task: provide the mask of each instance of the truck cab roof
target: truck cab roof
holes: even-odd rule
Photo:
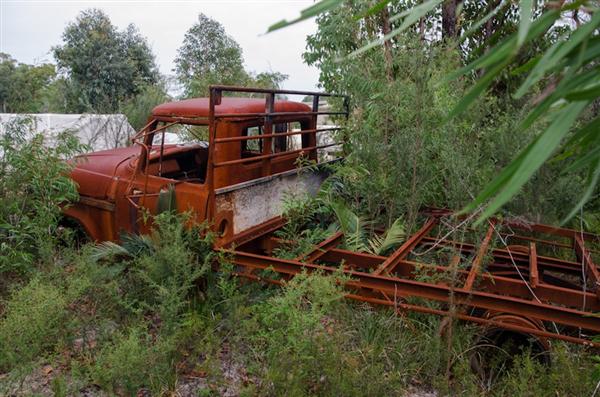
[[[165,103],[157,106],[152,110],[152,115],[156,117],[183,117],[188,118],[209,116],[209,98],[194,98],[184,100]],[[215,115],[230,114],[236,114],[261,113],[265,112],[265,98],[222,97],[221,104],[215,106]],[[274,104],[274,112],[311,112],[311,107],[303,103],[277,99]]]

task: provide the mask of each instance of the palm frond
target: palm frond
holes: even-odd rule
[[[332,201],[330,205],[336,216],[340,226],[340,228],[344,233],[346,245],[352,250],[365,252],[367,249],[365,233],[366,228],[368,227],[370,223],[366,221],[353,212],[350,208],[340,201]]]
[[[406,234],[403,218],[397,218],[384,235],[375,235],[368,241],[371,253],[378,255],[381,255],[398,245],[404,240]]]
[[[128,252],[129,256],[135,257],[144,254],[148,254],[154,252],[154,244],[150,236],[146,235],[128,234],[124,234],[120,236],[121,240],[121,246]]]
[[[103,259],[110,258],[118,256],[129,256],[127,249],[120,245],[110,241],[105,241],[94,247],[92,252],[90,256],[93,262],[97,262]]]
[[[117,257],[128,257],[132,258],[144,254],[148,254],[154,251],[153,243],[150,238],[144,235],[127,234],[123,234],[120,236],[121,244],[119,244],[109,241],[102,242],[95,247],[90,257],[95,262],[105,259]]]

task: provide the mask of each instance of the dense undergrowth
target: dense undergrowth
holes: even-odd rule
[[[316,274],[299,276],[282,289],[242,283],[229,275],[226,256],[218,259],[208,252],[209,241],[184,228],[177,217],[165,215],[158,220],[158,229],[145,247],[134,255],[99,252],[97,247],[87,246],[77,252],[70,249],[63,249],[56,264],[34,275],[4,297],[0,327],[0,393],[74,395],[84,392],[135,395],[141,391],[155,395],[168,394],[181,389],[193,379],[203,380],[193,395],[346,395],[404,395],[409,390],[435,390],[441,395],[477,395],[570,396],[591,394],[595,384],[592,379],[593,365],[589,353],[577,346],[558,344],[553,345],[552,366],[545,367],[525,352],[505,375],[489,385],[472,373],[469,366],[469,353],[478,328],[456,324],[449,342],[440,332],[440,318],[376,308],[346,301],[334,278]],[[45,380],[49,385],[35,389],[35,374],[49,367],[53,370]],[[220,273],[208,272],[208,263],[215,259],[223,265]]]

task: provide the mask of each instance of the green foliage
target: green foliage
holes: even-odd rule
[[[357,215],[347,206],[343,203],[334,201],[329,204],[335,213],[341,229],[344,233],[345,243],[348,248],[354,251],[369,252],[378,255],[382,255],[396,246],[403,241],[406,236],[403,220],[400,218],[396,219],[384,234],[379,235],[373,232],[372,222],[367,221]]]
[[[177,76],[185,91],[185,96],[208,96],[208,85],[215,84],[242,85],[248,78],[243,66],[242,49],[234,39],[227,35],[221,24],[203,14],[199,14],[197,22],[187,31],[182,45],[178,50],[178,54],[175,63]]]
[[[441,335],[439,317],[377,309],[344,301],[343,277],[303,274],[285,283],[282,290],[237,282],[226,254],[215,255],[204,228],[189,228],[189,219],[166,212],[152,219],[154,231],[148,236],[121,235],[120,242],[59,249],[54,237],[61,204],[77,198],[62,157],[70,157],[78,145],[64,135],[49,149],[40,135],[29,139],[27,123],[13,125],[0,140],[0,242],[2,246],[0,265],[0,393],[15,394],[6,379],[16,379],[21,386],[28,384],[27,369],[47,362],[66,370],[51,381],[53,393],[82,393],[84,385],[99,385],[105,392],[121,395],[174,393],[179,381],[191,374],[207,382],[196,391],[201,395],[405,395],[415,386],[419,391],[435,390],[441,395],[591,395],[594,389],[592,356],[584,349],[553,343],[552,368],[542,367],[527,353],[517,357],[515,366],[494,384],[484,384],[471,373],[468,359],[473,338],[481,329],[452,322],[452,333]],[[492,2],[464,1],[464,31],[478,24],[477,18],[491,11],[492,30],[478,30],[460,44],[461,54],[438,42],[440,13],[435,1],[320,1],[301,17],[306,18],[327,6],[340,4],[334,11],[319,15],[317,33],[309,37],[306,61],[321,68],[321,84],[328,90],[350,94],[355,108],[343,133],[349,138],[348,155],[317,198],[287,197],[284,214],[290,221],[276,236],[283,240],[275,255],[296,259],[334,232],[337,225],[350,237],[345,244],[354,249],[382,253],[396,246],[416,223],[418,210],[424,203],[457,208],[464,205],[530,141],[552,125],[552,120],[538,120],[524,133],[518,122],[525,114],[524,99],[516,100],[504,95],[520,77],[505,70],[493,89],[445,125],[447,115],[460,103],[469,80],[448,81],[448,76],[465,59],[474,60],[509,33],[525,45],[514,62],[535,71],[537,63],[524,63],[529,53],[548,46],[530,38],[542,9],[533,7],[531,24],[518,18],[518,4],[506,2],[495,11]],[[145,78],[135,78],[107,91],[106,80],[79,87],[74,69],[59,77],[22,103],[42,101],[50,107],[88,109],[91,95],[98,95],[98,106],[122,109],[136,128],[144,125],[148,109],[164,99],[164,90]],[[207,23],[192,27],[186,40],[190,46],[189,95],[204,95],[209,82],[222,83],[219,73],[212,74],[211,63],[233,68],[242,85],[278,86],[286,77],[276,72],[254,74],[243,71],[241,50],[217,23],[205,17]],[[100,12],[89,11],[67,29],[64,37],[81,39],[87,45],[57,48],[65,57],[96,52],[117,60],[105,70],[118,80],[129,73],[121,69],[124,55],[142,76],[148,73],[148,48],[132,29],[120,34]],[[560,162],[544,165],[522,189],[508,209],[534,218],[563,216],[577,198],[581,176],[563,178]],[[589,159],[595,155],[596,114],[588,109],[580,114],[593,121],[571,138],[565,157],[589,144]],[[196,48],[206,44],[229,47],[233,58],[208,62]],[[392,32],[399,32],[388,45],[357,52],[353,59],[343,57]],[[0,98],[6,98],[5,77],[19,67],[9,60],[0,64]],[[587,100],[597,91],[594,85],[572,92],[565,101]],[[597,229],[595,212],[581,216],[586,228]],[[204,27],[218,33],[217,39],[202,44]],[[388,226],[387,234],[374,234],[374,224]],[[559,128],[552,138],[568,137],[568,128]],[[527,16],[533,1],[524,2],[520,15]],[[420,18],[426,34],[408,22]],[[19,284],[16,277],[32,273],[36,276]],[[220,272],[208,272],[213,261],[220,262]],[[572,169],[588,165],[585,155]],[[194,74],[190,65],[209,65]],[[555,105],[558,114],[575,116]],[[420,14],[409,13],[412,5],[419,6]],[[238,382],[238,389],[223,391]]]
[[[0,53],[0,100],[2,104],[2,112],[6,112],[8,107],[7,108],[7,103],[12,93],[11,84],[12,83],[11,79],[14,74],[15,70],[15,65],[16,61],[9,55],[4,53]]]
[[[120,267],[126,289],[123,299],[128,307],[139,313],[145,313],[149,311],[161,321],[163,328],[169,330],[176,329],[183,313],[188,305],[190,296],[200,296],[198,280],[209,270],[213,256],[210,236],[202,238],[203,227],[186,227],[186,217],[167,212],[154,217],[154,229],[149,236],[123,236],[121,246],[114,243],[102,243],[91,256],[96,260],[104,259]]]
[[[406,395],[413,385],[420,391],[434,390],[441,395],[480,395],[484,396],[537,395],[588,395],[595,386],[590,379],[592,367],[589,358],[582,359],[576,351],[569,351],[563,344],[557,344],[552,354],[553,367],[544,367],[527,353],[519,357],[508,375],[491,384],[480,382],[470,370],[469,360],[474,329],[455,324],[449,344],[446,339],[449,335],[439,336],[440,322],[439,318],[412,313],[399,317],[391,310],[377,310],[368,306],[352,305],[342,299],[343,291],[337,282],[340,278],[304,274],[295,278],[284,287],[282,292],[254,305],[246,320],[237,325],[236,330],[250,350],[242,349],[245,362],[261,380],[256,392],[261,395],[322,396],[338,395],[353,396]]]
[[[399,218],[395,220],[384,233],[380,234],[375,233],[375,222],[366,220],[354,212],[346,204],[335,197],[336,193],[335,189],[337,181],[336,177],[324,183],[317,197],[303,196],[284,196],[284,203],[283,214],[288,221],[276,235],[282,239],[281,246],[275,249],[275,254],[280,257],[292,259],[300,256],[313,249],[316,244],[329,237],[339,229],[344,233],[345,244],[350,250],[373,253],[381,256],[402,242],[406,234],[403,220]]]
[[[281,238],[282,242],[281,246],[275,249],[274,254],[280,258],[294,259],[308,252],[314,248],[314,245],[328,237],[334,230],[335,226],[330,223],[331,214],[331,210],[323,200],[306,195],[301,196],[293,195],[284,195],[283,214],[286,218],[287,222],[281,229],[276,232],[277,237]]]
[[[394,248],[406,238],[406,234],[404,224],[402,218],[397,218],[382,236],[376,234],[369,240],[370,252],[371,252],[377,255],[384,255]]]
[[[67,94],[68,108],[74,112],[86,112],[109,113],[117,111],[121,103],[132,98],[140,92],[144,86],[158,82],[158,74],[153,55],[146,41],[132,24],[122,32],[117,31],[106,14],[96,9],[90,9],[80,13],[76,20],[67,26],[62,37],[64,44],[53,48],[53,53],[57,61],[59,70],[67,75]]]
[[[509,2],[466,2],[457,8],[458,2],[453,2],[456,13],[465,10],[466,18],[471,20],[461,39],[465,58],[473,62],[454,73],[454,77],[469,73],[478,76],[477,81],[448,114],[453,117],[464,112],[468,106],[479,100],[494,81],[503,80],[505,91],[512,78],[507,78],[507,70],[513,67],[512,75],[527,74],[515,91],[515,98],[519,99],[530,93],[537,97],[529,114],[517,127],[519,131],[530,130],[535,121],[549,114],[552,121],[540,137],[534,134],[535,138],[463,211],[473,211],[488,200],[493,199],[478,221],[493,214],[525,188],[526,184],[558,148],[585,108],[591,109],[592,117],[597,117],[597,110],[593,105],[600,93],[597,87],[597,28],[600,22],[597,3],[592,1],[565,2],[555,7],[545,7],[543,2],[522,0],[519,7]],[[322,46],[326,36],[321,33],[309,38],[309,50],[305,57],[308,62],[326,64],[325,73],[332,73],[329,68],[339,72],[340,67],[331,67],[331,62],[324,62],[324,52],[332,59],[363,54],[383,44],[389,77],[393,75],[390,63],[393,42],[407,44],[401,34],[419,22],[419,34],[423,42],[427,34],[436,38],[435,31],[424,29],[427,13],[437,15],[439,0],[420,3],[400,2],[401,8],[391,18],[385,17],[381,35],[356,35],[342,47]],[[596,135],[593,128],[584,128],[567,145],[567,156],[575,153],[584,158],[579,165],[588,169],[587,189],[565,219],[572,217],[592,196],[600,175],[600,157],[595,149]],[[357,3],[350,1],[340,8],[341,2],[329,2],[323,1],[303,11],[302,19],[319,14],[321,30],[334,15],[344,15],[344,8],[359,16],[367,30],[375,11],[389,11],[387,5],[397,3],[383,0],[370,8],[357,7]],[[573,19],[575,27],[570,32],[565,22]],[[270,29],[285,27],[291,23],[283,21]],[[399,22],[401,26],[390,29],[389,22]],[[543,84],[545,88],[539,96],[536,88]],[[345,30],[356,30],[357,25],[349,25]],[[324,78],[320,81],[333,82],[332,78]],[[442,11],[442,26],[446,22]]]
[[[203,229],[186,227],[186,217],[164,213],[154,219],[154,232],[149,237],[124,236],[120,245],[112,243],[97,247],[86,246],[79,252],[68,250],[62,252],[61,264],[41,274],[28,285],[16,291],[7,302],[0,325],[0,371],[11,372],[11,377],[20,376],[15,370],[26,365],[38,365],[42,358],[57,359],[53,354],[68,352],[69,364],[77,367],[82,382],[94,381],[109,391],[130,395],[143,388],[149,389],[158,394],[174,387],[176,376],[175,364],[182,359],[181,346],[189,348],[202,332],[202,322],[190,321],[206,299],[200,278],[205,275],[213,258],[210,236],[205,235]]]
[[[118,334],[112,343],[107,345],[99,352],[91,374],[93,380],[102,386],[119,394],[135,395],[139,389],[148,388],[157,395],[173,387],[175,380],[173,369],[173,361],[175,357],[176,349],[170,340],[163,338],[155,340],[143,330],[136,328],[131,328],[126,335]]]
[[[597,38],[595,32],[600,22],[600,14],[593,7],[589,13],[589,20],[570,33],[563,36],[550,47],[535,58],[535,63],[520,86],[515,93],[515,97],[521,98],[545,78],[555,82],[561,76],[559,84],[551,83],[551,92],[540,100],[521,124],[520,129],[528,128],[543,115],[550,114],[554,120],[543,133],[529,144],[502,173],[495,178],[465,210],[470,210],[493,197],[492,201],[482,215],[481,219],[491,215],[512,198],[526,182],[557,149],[584,109],[590,105],[599,95],[589,88],[596,85],[596,73],[590,71],[595,65],[597,58],[594,48],[594,44]],[[549,10],[531,24],[527,23],[527,29],[521,27],[518,34],[510,35],[485,55],[460,70],[460,74],[478,70],[487,69],[486,73],[457,107],[453,114],[464,111],[514,57],[520,47],[519,43],[525,44],[552,29],[563,13],[578,7],[569,4],[560,9]],[[566,218],[572,217],[589,198],[597,180],[597,157],[590,156],[586,165],[590,167],[588,179],[588,192]],[[589,143],[581,147],[581,142],[571,141],[572,145],[571,149],[585,153],[591,151]],[[592,140],[596,133],[589,131],[577,135],[579,139]]]
[[[288,79],[288,75],[278,72],[263,72],[255,74],[250,74],[250,82],[246,83],[249,86],[256,88],[265,88],[280,89],[283,82]]]
[[[184,97],[206,97],[209,93],[208,87],[212,84],[256,87],[261,88],[279,88],[282,82],[286,80],[288,76],[278,72],[263,72],[255,74],[244,70],[242,50],[238,43],[226,33],[222,25],[217,21],[201,13],[198,17],[198,21],[187,31],[182,45],[178,50],[175,69],[178,79],[184,90]],[[236,93],[236,97],[244,94]]]
[[[300,16],[290,21],[282,20],[272,25],[268,28],[267,33],[283,28],[305,20],[315,16],[322,12],[326,11],[335,7],[342,3],[342,0],[321,0],[313,5],[303,10],[302,11]]]
[[[6,304],[3,317],[0,321],[0,371],[7,372],[18,366],[41,361],[47,354],[51,353],[59,338],[64,337],[64,321],[67,316],[67,301],[63,292],[54,286],[43,282],[38,279],[34,279],[20,289],[15,289]]]
[[[165,88],[161,85],[144,85],[138,88],[139,92],[134,96],[124,101],[121,105],[119,111],[126,115],[129,122],[136,131],[141,130],[148,122],[149,115],[154,107],[167,101],[170,99],[166,92]]]
[[[361,7],[340,7],[336,13],[324,14],[317,19],[319,31],[308,39],[308,51],[304,54],[306,62],[321,67],[320,80],[326,90],[351,94],[354,111],[348,127],[349,153],[344,166],[337,171],[338,185],[336,193],[352,206],[355,213],[388,225],[402,214],[408,212],[407,222],[410,229],[416,211],[422,203],[437,202],[432,199],[445,189],[448,201],[455,200],[451,190],[460,186],[458,181],[446,181],[461,171],[444,172],[450,165],[445,153],[455,152],[455,160],[469,161],[476,156],[461,156],[457,154],[466,151],[460,145],[478,133],[472,129],[461,125],[446,131],[441,130],[444,114],[454,99],[458,87],[438,86],[444,71],[455,61],[441,53],[425,54],[417,41],[396,52],[392,65],[386,65],[383,51],[372,51],[363,55],[360,59],[338,61],[338,55],[359,47],[363,41],[353,42],[356,36],[367,42],[370,36],[377,33],[352,24],[353,16],[361,11]],[[468,186],[472,183],[466,173],[460,182]],[[463,164],[471,175],[475,169],[472,164]],[[390,82],[387,73],[391,71],[393,76]],[[473,146],[468,149],[473,153]]]
[[[355,17],[366,12],[364,2],[349,2],[317,17],[318,31],[307,38],[307,52],[303,55],[308,64],[320,67],[320,82],[326,90],[350,95],[354,110],[346,127],[345,137],[348,151],[344,165],[337,170],[337,186],[335,194],[348,204],[356,215],[386,225],[391,225],[396,218],[404,215],[406,230],[412,230],[419,209],[425,204],[458,209],[469,203],[502,168],[511,162],[515,152],[526,147],[528,141],[535,138],[546,125],[540,120],[525,132],[519,130],[519,120],[525,113],[524,103],[513,99],[498,87],[494,94],[481,98],[466,112],[447,122],[447,116],[463,98],[466,83],[461,80],[448,80],[448,75],[457,69],[461,62],[460,54],[437,44],[431,44],[410,29],[395,37],[391,47],[377,47],[353,58],[343,57],[383,35],[384,26],[379,15],[367,16],[364,23],[357,23]],[[559,163],[546,164],[523,188],[506,209],[535,220],[553,222],[565,216],[567,209],[573,206],[582,190],[582,174],[565,176]],[[399,26],[400,20],[391,23],[392,30]],[[390,8],[396,12],[401,12],[399,8]]]
[[[553,345],[553,367],[542,368],[528,356],[521,357],[508,376],[491,385],[483,385],[470,373],[468,359],[473,334],[479,329],[455,325],[450,346],[438,333],[441,321],[436,317],[411,313],[400,317],[393,311],[348,303],[341,285],[346,280],[340,275],[303,274],[287,283],[283,289],[263,289],[257,284],[241,284],[229,276],[232,266],[226,266],[226,256],[221,258],[222,272],[209,276],[205,299],[196,286],[196,271],[205,260],[197,257],[210,252],[208,241],[185,228],[181,219],[165,212],[155,223],[156,233],[149,237],[130,236],[122,239],[119,251],[92,259],[92,253],[101,249],[86,245],[80,252],[63,252],[62,263],[20,288],[16,287],[4,306],[0,327],[0,369],[9,375],[0,379],[0,390],[7,395],[25,384],[26,370],[17,371],[21,366],[35,367],[48,362],[55,368],[72,368],[50,381],[54,390],[77,394],[87,385],[99,385],[104,392],[122,395],[172,393],[189,373],[201,374],[207,384],[196,391],[205,395],[223,395],[225,391],[242,395],[393,395],[402,396],[414,386],[419,390],[435,390],[444,395],[547,395],[555,390],[565,395],[571,390],[578,395],[590,394],[593,387],[589,354],[582,349]],[[449,378],[445,367],[449,358],[452,363]],[[288,206],[299,208],[299,201]]]
[[[399,26],[380,38],[373,40],[349,54],[349,57],[354,57],[382,44],[386,41],[406,31],[410,27],[441,4],[443,0],[429,0],[413,7],[410,13],[402,13],[389,20],[399,19],[403,17],[402,22]]]
[[[314,394],[348,395],[349,390],[339,389],[335,383],[339,376],[340,366],[344,365],[341,355],[340,346],[333,343],[331,327],[335,327],[335,320],[327,316],[338,309],[343,295],[343,291],[328,278],[316,275],[302,275],[294,278],[287,287],[284,294],[273,297],[268,304],[260,308],[259,317],[260,329],[255,337],[256,349],[264,352],[264,359],[268,365],[265,376],[268,383],[273,385],[272,393],[280,395],[284,392],[289,395],[296,396]]]
[[[513,365],[508,374],[495,385],[489,394],[496,396],[577,396],[593,395],[594,381],[591,377],[592,373],[589,360],[582,360],[578,351],[579,347],[558,344],[553,347],[552,364],[549,368],[540,363],[536,358],[526,354],[517,356]]]
[[[47,98],[48,92],[47,87],[56,75],[54,66],[50,64],[44,64],[37,66],[18,63],[7,54],[0,53],[0,111],[10,113],[35,113],[45,111],[48,107]]]
[[[71,166],[65,162],[65,158],[71,157],[83,149],[73,135],[67,132],[61,133],[51,143],[45,135],[32,132],[32,121],[28,119],[18,119],[5,126],[4,134],[0,136],[0,272],[1,278],[0,289],[4,288],[3,284],[11,280],[11,275],[22,275],[32,272],[37,264],[51,261],[54,252],[61,215],[61,207],[78,198],[76,187],[68,175]]]

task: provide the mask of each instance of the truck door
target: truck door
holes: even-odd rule
[[[132,179],[122,189],[126,204],[120,211],[121,223],[128,232],[137,233],[148,233],[152,226],[151,220],[152,216],[167,210],[175,210],[179,212],[189,212],[196,222],[200,223],[205,220],[206,215],[207,189],[205,182],[208,159],[208,143],[200,140],[186,143],[167,143],[175,141],[174,132],[198,132],[196,126],[178,125],[172,125],[173,129],[163,128],[168,125],[158,123],[154,128],[160,132],[151,137],[152,141],[145,144],[148,150],[143,152],[140,164]],[[172,135],[165,140],[167,134]]]

